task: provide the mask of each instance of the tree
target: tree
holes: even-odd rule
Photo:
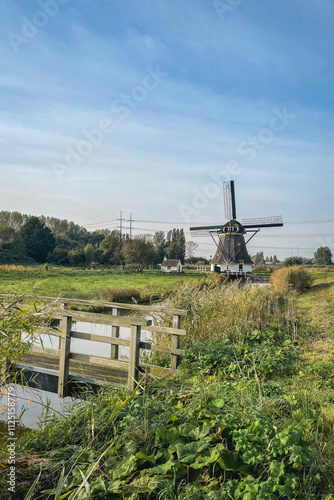
[[[265,261],[263,252],[257,252],[253,257],[252,255],[252,259],[255,265],[261,265],[265,264]]]
[[[121,235],[118,230],[114,230],[104,238],[100,244],[99,248],[101,261],[104,264],[116,264],[121,262],[121,257],[120,253],[122,246]]]
[[[11,227],[3,225],[0,225],[0,248],[4,250],[8,250],[14,254],[25,254],[25,246],[21,236],[20,232]]]
[[[187,243],[186,241],[186,254],[188,258],[190,258],[194,257],[195,252],[199,245],[196,243],[192,241],[188,241]]]
[[[283,266],[286,267],[303,265],[303,259],[300,257],[296,256],[292,256],[285,259],[282,263]]]
[[[153,243],[145,240],[147,239],[139,236],[133,239],[125,241],[122,248],[122,254],[124,258],[125,264],[134,264],[138,265],[143,268],[148,266],[154,262],[156,255],[155,249]]]
[[[186,250],[186,243],[183,229],[173,229],[167,233],[166,243],[167,247],[165,252],[170,259],[180,259],[182,264],[183,264],[185,260]]]
[[[48,254],[54,250],[55,246],[55,239],[51,231],[38,217],[33,216],[29,216],[21,229],[21,235],[26,247],[26,252],[28,256],[34,259],[38,262],[42,263],[46,262]]]
[[[72,266],[82,266],[86,263],[86,259],[84,250],[83,249],[79,247],[79,248],[72,250],[71,249],[68,253],[68,257],[69,261]]]
[[[165,252],[166,243],[164,231],[156,231],[153,237],[153,243],[155,248],[156,256],[155,263],[157,264],[162,262],[164,258]]]
[[[319,266],[326,265],[331,265],[332,263],[332,253],[329,247],[325,246],[327,247],[320,247],[315,251],[314,256],[314,260],[315,264]]]
[[[57,247],[52,251],[54,252],[49,253],[49,254],[47,258],[47,262],[50,263],[63,266],[67,266],[70,265],[70,261],[68,257],[69,250],[68,252],[68,250],[64,248]]]
[[[84,252],[86,260],[86,264],[89,266],[91,265],[94,259],[94,248],[92,244],[87,244],[84,249]]]

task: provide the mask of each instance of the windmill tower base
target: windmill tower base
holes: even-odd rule
[[[228,269],[226,267],[214,264],[211,264],[211,272],[225,275],[229,281],[234,280],[241,279],[243,280],[250,279],[252,274],[252,265],[246,264],[242,264],[230,265]]]

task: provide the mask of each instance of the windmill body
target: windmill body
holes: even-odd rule
[[[230,272],[233,274],[246,273],[250,273],[252,270],[253,263],[247,251],[245,240],[245,231],[242,225],[236,220],[231,220],[222,227],[220,233],[216,252],[211,262],[211,271],[220,273],[225,272]]]
[[[248,253],[246,245],[262,227],[276,227],[283,226],[282,216],[269,217],[254,219],[244,219],[241,224],[236,218],[236,207],[235,200],[234,181],[224,182],[224,195],[225,215],[228,220],[225,224],[212,226],[191,227],[190,230],[193,235],[198,236],[210,235],[214,240],[217,247],[216,253],[211,261],[211,271],[226,274],[230,277],[245,277],[252,272],[253,263]],[[244,237],[248,233],[253,233],[246,242]],[[213,235],[217,237],[218,241],[217,243]]]

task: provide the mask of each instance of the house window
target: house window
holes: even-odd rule
[[[239,271],[242,271],[243,269],[243,264],[239,264]]]
[[[168,266],[167,269],[170,270],[171,270],[171,266]]]

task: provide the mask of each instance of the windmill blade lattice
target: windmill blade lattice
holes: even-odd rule
[[[272,227],[278,227],[283,226],[283,220],[282,216],[271,216],[273,217],[251,218],[242,219],[242,224],[245,229],[250,228]]]

